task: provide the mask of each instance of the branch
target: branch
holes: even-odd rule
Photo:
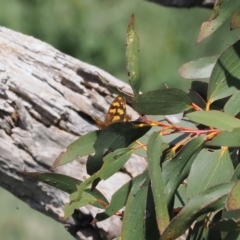
[[[21,175],[19,171],[48,171],[53,162],[63,149],[78,137],[96,129],[93,118],[103,119],[109,105],[110,93],[96,77],[97,72],[107,79],[113,86],[117,86],[126,92],[131,93],[130,87],[99,68],[75,59],[60,52],[49,45],[34,38],[0,27],[0,109],[0,186],[6,189],[38,211],[64,224],[68,231],[77,239],[111,239],[120,235],[121,223],[119,217],[113,217],[108,220],[91,225],[91,221],[99,210],[90,206],[79,209],[67,222],[61,222],[60,218],[63,214],[62,208],[64,204],[69,201],[68,194],[44,184],[28,179]],[[126,167],[125,173],[119,172],[110,179],[100,184],[98,189],[109,198],[113,192],[132,177],[140,173],[146,167],[146,163],[140,158],[134,156]],[[86,158],[80,158],[72,163],[59,168],[57,172],[72,176],[81,180],[87,175],[85,170]],[[129,108],[129,115],[135,112]]]
[[[216,0],[148,0],[148,1],[157,3],[158,4],[169,7],[184,8],[200,7],[204,8],[208,8],[212,9],[214,5]]]

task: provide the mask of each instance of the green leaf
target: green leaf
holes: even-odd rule
[[[224,239],[225,240],[240,240],[239,228],[238,228],[236,229],[234,230],[236,231],[232,231],[228,232]],[[239,223],[238,224],[239,226]]]
[[[184,78],[187,79],[203,79],[210,78],[213,68],[216,63],[219,56],[214,56],[210,57],[205,57],[183,64],[179,70],[179,75]]]
[[[149,172],[149,176],[151,180],[151,185],[156,211],[156,213],[158,228],[161,235],[169,223],[169,218],[167,204],[165,196],[165,188],[162,176],[160,164],[160,158],[162,154],[162,140],[161,135],[157,132],[153,132],[150,137],[148,142],[147,149],[147,155]]]
[[[188,94],[189,97],[191,98],[192,102],[193,103],[197,105],[199,107],[203,109],[207,108],[206,107],[206,103],[200,95],[200,94],[194,91],[190,91]]]
[[[179,113],[187,110],[191,108],[191,101],[187,94],[181,90],[177,89],[170,88],[168,89],[161,89],[154,91],[145,92],[142,94],[137,95],[137,96],[132,99],[132,105],[135,110],[142,114],[159,115],[169,115]]]
[[[239,147],[240,145],[240,128],[236,128],[231,132],[224,131],[217,134],[214,138],[209,141],[206,142],[206,145],[211,146],[220,146],[235,147]]]
[[[135,94],[139,94],[140,86],[141,85],[140,78],[140,63],[139,44],[139,40],[137,34],[134,29],[134,24],[135,18],[133,14],[128,25],[127,34],[126,52],[127,60],[127,66],[128,72],[129,82]]]
[[[112,176],[115,173],[120,170],[130,157],[132,153],[132,149],[118,149],[113,152],[108,154],[103,160],[104,163],[100,170],[84,181],[83,183],[78,186],[77,194],[76,196],[74,192],[70,197],[71,199],[71,203],[80,201],[81,200],[83,191],[91,185],[96,179],[100,179],[105,180]]]
[[[74,193],[77,189],[77,185],[81,184],[83,182],[79,180],[62,174],[54,173],[49,173],[29,172],[22,172],[22,174],[23,174],[38,181],[40,181],[70,194]],[[88,189],[86,189],[83,193],[83,197],[86,198],[92,198],[97,199],[104,203],[104,204],[108,205],[108,200],[102,195],[103,194],[96,189],[95,188],[92,192]],[[102,208],[102,205],[98,203],[92,204],[97,207]]]
[[[218,0],[214,6],[214,8],[210,18],[208,21],[203,23],[198,37],[197,43],[201,42],[204,39],[208,37],[218,29],[227,19],[231,17],[232,13],[239,9],[240,5],[239,1],[234,1]]]
[[[232,30],[239,28],[240,28],[240,8],[235,11],[237,12],[234,12],[231,19],[230,28]]]
[[[31,172],[23,172],[21,173],[31,178],[45,183],[49,185],[57,188],[61,190],[70,194],[76,191],[77,189],[77,187],[76,186],[80,184],[82,181],[79,180],[62,174],[54,173],[49,173]]]
[[[230,115],[235,116],[240,112],[240,91],[236,91],[230,98],[226,103],[224,107],[224,112],[225,112]]]
[[[215,110],[211,110],[213,111],[195,111],[188,114],[186,114],[186,117],[192,121],[202,124],[203,124],[207,126],[216,128],[220,130],[232,131],[236,128],[239,128],[240,126],[240,121],[232,116],[229,115],[223,112]]]
[[[143,173],[133,178],[122,186],[122,187],[115,192],[112,196],[110,203],[107,207],[103,213],[100,213],[96,215],[96,219],[99,221],[102,221],[108,218],[113,215],[118,211],[124,207],[127,201],[128,196],[131,190],[132,186],[134,186],[136,183],[141,182],[146,179],[147,175],[148,177],[148,173],[149,172],[145,171]]]
[[[132,187],[131,191],[128,198],[125,210],[123,219],[122,234],[122,240],[136,239],[139,240],[145,240],[145,229],[146,207],[147,195],[148,191],[149,181],[147,178],[145,181],[140,182]]]
[[[51,170],[55,169],[57,167],[68,163],[76,159],[77,156],[85,156],[94,153],[95,150],[94,150],[93,146],[100,132],[101,131],[94,131],[80,137],[75,141],[68,146],[67,149],[62,152],[54,162],[51,168]]]
[[[239,210],[240,208],[240,181],[237,181],[233,187],[231,191],[228,196],[226,203],[226,208],[228,211]]]
[[[240,180],[240,164],[238,164],[238,165],[235,169],[231,179],[231,181],[236,181]]]
[[[212,74],[209,83],[207,98],[210,103],[214,102],[215,101],[229,96],[236,92],[240,87],[240,72],[239,70],[240,66],[240,62],[239,58],[240,54],[240,41],[238,41],[235,43],[225,51],[223,53],[219,58],[212,72]]]
[[[160,233],[158,229],[156,213],[155,204],[154,202],[152,190],[150,186],[149,186],[148,190],[147,201],[145,211],[145,239],[158,240],[160,239]]]
[[[218,231],[226,232],[231,231],[231,232],[236,230],[239,229],[239,222],[234,219],[223,219],[215,223],[214,224],[214,229],[218,229]],[[223,239],[225,240],[225,238]]]
[[[91,175],[98,171],[101,167],[103,163],[103,158],[107,152],[111,152],[117,149],[121,148],[125,148],[149,131],[151,127],[147,126],[143,127],[139,127],[133,123],[129,122],[117,122],[110,125],[101,132],[98,137],[94,144],[95,154],[96,155],[90,156],[89,157],[87,163],[87,172],[90,176]]]
[[[68,218],[73,214],[75,210],[80,208],[81,207],[89,205],[97,206],[95,207],[99,208],[103,208],[103,206],[99,203],[97,198],[96,198],[90,194],[82,194],[82,196],[81,200],[77,202],[73,202],[72,204],[66,204],[63,209],[64,213],[64,215],[63,219],[67,219]]]
[[[204,240],[208,239],[209,230],[210,229],[206,228],[205,218],[204,220],[195,222],[194,226],[193,227],[192,229],[191,227],[191,231],[188,231],[188,234],[186,239],[189,240]],[[217,239],[219,240],[218,237]]]
[[[227,197],[227,195],[233,187],[234,183],[230,182],[231,183],[226,183],[215,186],[206,190],[188,202],[184,208],[180,212],[170,223],[166,229],[161,237],[161,240],[175,239],[185,233],[186,231],[196,219],[202,215],[204,215],[209,212],[215,211],[224,207],[224,203]]]
[[[222,216],[220,220],[218,222],[214,223],[213,230],[215,230],[215,229],[222,232],[222,237],[223,235],[224,240],[240,240],[239,223],[240,216],[240,212],[239,210],[231,211],[227,211],[225,207],[222,212]],[[226,234],[224,234],[224,232],[229,232]]]
[[[204,190],[212,186],[222,183],[230,181],[232,175],[234,171],[233,165],[228,151],[226,148],[213,151],[211,151],[204,149],[200,152],[194,161],[192,165],[188,179],[187,193],[187,197],[191,199]]]
[[[183,208],[181,207],[185,206],[188,201],[187,196],[186,198],[186,193],[187,185],[185,184],[181,184],[178,188],[175,194],[174,205],[174,209],[179,208]]]
[[[162,174],[164,182],[165,188],[165,192],[167,200],[168,205],[169,205],[174,196],[174,195],[177,190],[179,186],[188,175],[193,161],[194,161],[197,155],[200,151],[204,142],[204,138],[205,137],[201,136],[197,138],[194,138],[185,145],[177,154],[174,158],[163,163],[162,170]]]

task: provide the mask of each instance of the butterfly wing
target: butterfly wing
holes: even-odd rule
[[[111,104],[109,108],[108,112],[105,118],[105,122],[106,126],[114,122],[124,121],[124,120],[126,116],[126,101],[125,97],[121,96],[117,96]]]
[[[131,119],[126,113],[126,101],[125,97],[121,96],[117,96],[113,101],[110,106],[105,118],[105,121],[103,122],[99,120],[95,119],[96,124],[98,125],[99,129],[103,129],[105,128],[112,123],[117,122],[123,122],[130,121]]]

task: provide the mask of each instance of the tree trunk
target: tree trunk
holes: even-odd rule
[[[108,108],[111,94],[95,76],[99,73],[108,80],[111,85],[116,86],[131,94],[130,87],[97,67],[80,61],[60,52],[49,45],[34,38],[0,27],[0,136],[1,140],[0,149],[0,186],[6,189],[38,211],[60,222],[63,215],[62,206],[69,201],[68,194],[47,185],[24,177],[19,172],[24,170],[29,171],[48,171],[53,162],[63,149],[78,137],[96,129],[93,118],[102,119]],[[91,225],[91,220],[99,210],[90,206],[80,209],[69,219],[63,223],[71,234],[77,239],[111,239],[120,235],[121,221],[118,217],[113,217],[108,220]],[[126,170],[116,174],[107,181],[100,183],[98,189],[109,198],[113,192],[132,177],[142,172],[147,163],[142,159],[134,156],[126,166]],[[85,165],[86,158],[80,158],[72,163],[61,167],[55,171],[81,179],[86,175]],[[127,113],[134,114],[129,107]]]

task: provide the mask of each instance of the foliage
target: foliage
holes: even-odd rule
[[[125,45],[125,37],[126,27],[130,14],[134,13],[137,19],[136,25],[141,45],[141,59],[142,77],[148,80],[141,82],[141,91],[153,90],[162,86],[162,83],[167,81],[169,87],[177,85],[180,89],[188,89],[191,81],[185,81],[179,76],[177,71],[183,63],[199,57],[215,55],[221,51],[237,37],[237,31],[232,31],[225,35],[224,27],[218,30],[216,34],[209,40],[205,41],[196,47],[194,42],[197,37],[199,27],[202,21],[206,19],[210,14],[210,10],[197,8],[193,9],[177,9],[157,6],[156,4],[149,3],[143,0],[127,0],[115,1],[103,0],[99,1],[93,0],[16,0],[0,0],[0,25],[37,38],[52,45],[61,51],[69,55],[99,67],[105,70],[123,81],[127,81],[126,70]]]
[[[132,16],[128,25],[127,38],[127,57],[129,82],[133,90],[134,96],[122,95],[128,98],[134,108],[141,114],[138,120],[130,121],[115,121],[109,122],[101,130],[82,136],[68,147],[66,151],[61,153],[53,165],[52,169],[72,161],[78,156],[93,154],[88,157],[87,170],[90,177],[81,182],[68,176],[51,173],[24,173],[38,180],[45,182],[71,194],[69,203],[64,208],[65,218],[71,216],[75,209],[88,204],[102,208],[103,212],[95,215],[95,221],[101,221],[115,215],[120,215],[124,206],[122,234],[121,239],[155,239],[168,240],[175,239],[187,231],[187,239],[213,239],[213,235],[219,237],[214,239],[236,239],[240,237],[238,230],[240,201],[239,192],[239,172],[240,122],[238,118],[240,111],[239,105],[240,55],[240,39],[218,56],[202,58],[186,64],[180,70],[180,75],[192,80],[192,88],[188,93],[176,88],[163,88],[141,93],[139,87],[141,81],[138,38],[134,28],[134,16]],[[110,204],[96,188],[100,181],[108,178],[121,169],[135,151],[140,148],[146,149],[146,158],[148,162],[148,168],[141,174],[135,177],[113,194]],[[232,16],[231,26],[239,27],[238,23],[240,4],[237,0],[231,1],[219,0],[216,5],[209,21],[203,24],[198,41],[202,40],[214,32],[228,17]],[[186,115],[178,123],[161,120],[157,121],[152,119],[146,115],[170,115],[182,112]],[[109,109],[106,119],[115,119],[111,116],[119,113],[115,108],[119,106],[120,113],[126,114],[122,105],[115,100]],[[146,144],[140,144],[137,140],[148,132],[154,125],[157,130],[152,132]],[[181,137],[174,137],[174,133],[181,133]],[[171,142],[167,141],[168,135],[172,136]],[[204,83],[199,80],[203,78],[207,81]],[[191,122],[190,126],[186,126],[186,122]]]

